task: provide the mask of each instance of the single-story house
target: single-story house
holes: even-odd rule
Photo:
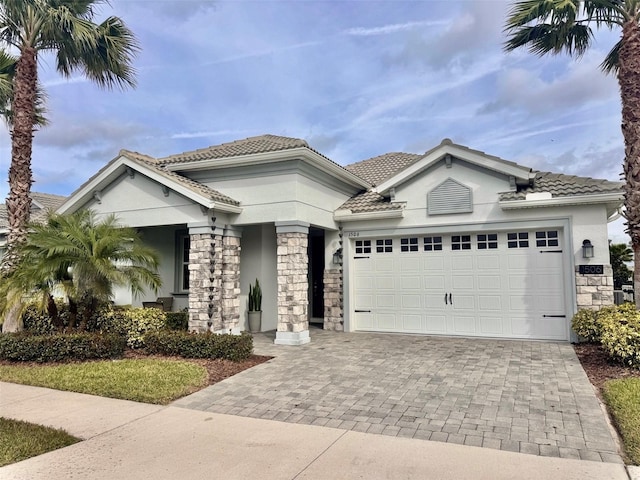
[[[619,214],[623,198],[621,183],[539,171],[445,140],[424,154],[389,153],[343,167],[312,148],[302,139],[264,135],[160,158],[124,150],[74,192],[58,210],[62,214],[87,207],[103,214],[115,213],[122,223],[134,227],[163,255],[160,273],[165,282],[159,296],[172,296],[175,311],[188,306],[190,329],[235,332],[245,330],[248,286],[259,278],[263,291],[262,330],[277,330],[275,344],[298,345],[309,342],[309,323],[331,330],[387,332],[528,339],[571,340],[570,319],[579,308],[594,308],[613,302],[613,283],[608,250],[607,223]],[[119,304],[155,300],[155,292],[136,300],[122,290],[115,299]]]

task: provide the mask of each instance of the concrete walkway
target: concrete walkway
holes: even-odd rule
[[[496,450],[314,426],[211,413],[174,407],[162,407],[0,382],[0,415],[65,429],[86,441],[5,467],[0,468],[0,477],[4,480],[60,480],[72,478],[99,480],[180,479],[184,480],[212,478],[238,479],[257,478],[262,480],[307,479],[428,479],[482,480],[559,478],[565,480],[628,480],[625,468],[621,464],[543,457]]]
[[[311,343],[300,347],[273,346],[273,333],[254,335],[255,353],[276,356],[272,360],[180,400],[173,405],[204,411],[295,423],[330,427],[351,431],[451,443],[544,456],[621,463],[616,441],[595,393],[570,344],[557,342],[495,340],[359,333],[355,334],[329,332],[313,328]]]

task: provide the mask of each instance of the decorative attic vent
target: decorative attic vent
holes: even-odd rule
[[[434,215],[458,213],[467,213],[473,211],[472,196],[472,192],[470,188],[451,178],[449,178],[437,186],[427,195],[427,209],[429,215]]]

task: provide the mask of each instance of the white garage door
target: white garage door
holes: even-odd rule
[[[398,237],[353,240],[353,253],[354,310],[352,314],[355,330],[515,338],[568,340],[568,330],[565,308],[562,241],[560,230],[543,230]]]

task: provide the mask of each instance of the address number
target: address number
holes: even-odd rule
[[[604,270],[603,265],[579,265],[579,273],[581,274],[596,275],[602,275],[604,274]]]
[[[360,236],[360,232],[347,232],[347,237],[349,238],[358,237]]]

